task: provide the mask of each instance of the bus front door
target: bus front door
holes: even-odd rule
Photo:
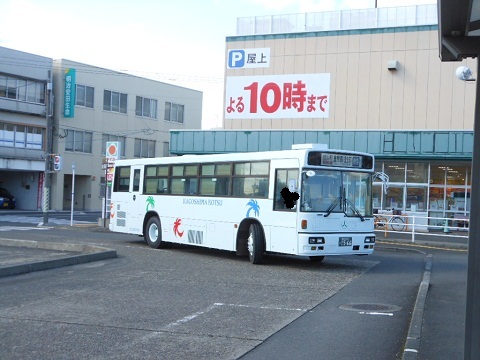
[[[132,205],[127,210],[128,215],[126,221],[128,230],[132,233],[138,234],[142,234],[143,232],[142,228],[145,211],[145,205],[143,199],[142,193],[143,181],[143,166],[132,166],[130,176],[130,186],[129,191],[130,199],[129,203]]]

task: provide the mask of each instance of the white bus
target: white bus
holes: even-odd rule
[[[322,261],[326,255],[371,254],[375,246],[374,223],[372,212],[372,178],[374,174],[374,156],[366,153],[328,149],[326,145],[318,144],[292,145],[292,150],[260,152],[205,155],[117,160],[115,165],[111,199],[109,229],[114,232],[142,235],[151,247],[159,248],[166,243],[177,243],[233,251],[240,255],[248,255],[251,263],[260,264],[265,253],[271,253],[307,256],[313,261]]]

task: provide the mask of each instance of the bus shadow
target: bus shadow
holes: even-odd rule
[[[223,250],[208,248],[185,244],[170,243],[166,243],[160,250],[169,250],[174,254],[176,253],[184,255],[186,254],[204,258],[233,261],[236,264],[244,264],[253,266],[286,267],[294,269],[336,270],[334,271],[342,270],[346,271],[357,270],[364,268],[367,260],[369,268],[377,261],[372,260],[367,256],[350,255],[342,256],[326,256],[322,262],[313,262],[306,256],[298,256],[270,253],[264,254],[262,265],[255,265],[249,264],[248,256],[238,256],[235,252]],[[143,239],[142,239],[127,242],[132,245],[139,246],[150,249],[153,251],[158,250],[149,247]]]

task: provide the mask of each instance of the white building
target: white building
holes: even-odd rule
[[[73,164],[75,164],[75,185],[74,210],[101,210],[107,172],[102,167],[106,154],[106,142],[118,142],[119,157],[149,157],[169,155],[169,131],[176,129],[201,129],[203,92],[63,59],[55,60],[0,47],[0,186],[6,188],[17,197],[17,208],[28,210],[42,210],[43,187],[45,168],[45,153],[51,161],[53,154],[60,155],[62,160],[61,170],[47,173],[51,180],[49,196],[50,203],[49,208],[55,210],[71,210]],[[49,97],[52,101],[51,118],[47,118],[47,105]],[[47,145],[47,138],[51,138],[51,146]],[[48,127],[52,129],[51,134],[47,134]]]
[[[43,173],[45,169],[46,132],[47,92],[47,84],[52,84],[52,59],[23,52],[0,47],[0,187],[5,188],[16,197],[17,207],[23,209],[41,209],[42,196]]]

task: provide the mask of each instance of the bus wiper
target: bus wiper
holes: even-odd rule
[[[342,196],[336,198],[330,205],[327,209],[325,214],[324,217],[328,217],[336,206],[342,201]]]
[[[360,218],[362,222],[366,220],[365,219],[359,211],[351,201],[345,198],[345,203],[347,203],[357,216],[360,217]],[[346,213],[344,214],[348,216]]]

